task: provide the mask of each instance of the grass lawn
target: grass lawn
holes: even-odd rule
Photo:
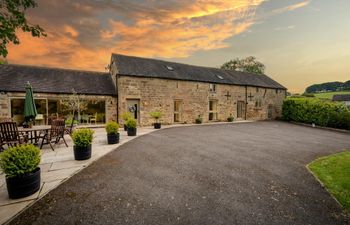
[[[320,181],[324,184],[327,189],[340,203],[349,213],[350,211],[350,151],[346,151],[348,152],[344,152],[317,159],[308,165],[308,167]]]
[[[331,92],[317,93],[313,94],[316,96],[314,97],[328,99],[332,99],[333,95],[338,94],[350,94],[350,91],[341,91],[339,92]]]

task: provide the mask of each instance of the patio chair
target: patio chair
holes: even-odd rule
[[[68,146],[64,137],[65,131],[65,121],[60,119],[57,120],[53,120],[51,125],[51,129],[47,132],[41,137],[40,137],[42,140],[40,148],[42,148],[44,144],[49,144],[52,150],[54,151],[54,149],[52,143],[57,144],[62,138],[67,148]]]
[[[89,115],[85,114],[84,113],[81,117],[81,122],[84,123],[89,123]]]
[[[6,145],[12,147],[19,144],[26,142],[26,136],[22,134],[18,131],[18,128],[16,122],[0,122],[0,139],[1,144],[0,148],[3,149],[3,146]]]
[[[95,115],[90,117],[90,125],[93,121],[96,125],[97,119],[97,113],[95,113]]]
[[[65,127],[65,131],[64,129],[65,134],[67,134],[71,136],[72,132],[73,134],[74,128],[74,123],[70,123],[69,126]]]
[[[0,152],[2,152],[4,150],[3,145],[4,145],[2,139],[2,134],[0,131]]]

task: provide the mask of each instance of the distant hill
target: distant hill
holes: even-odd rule
[[[331,100],[333,97],[333,95],[349,95],[350,93],[350,89],[349,91],[345,91],[329,92],[322,92],[311,94],[307,94],[310,95],[314,95],[316,98],[327,99]]]
[[[350,80],[349,80],[345,82],[330,82],[319,84],[315,84],[310,86],[306,88],[305,92],[307,93],[311,93],[328,92],[343,91],[350,90]]]

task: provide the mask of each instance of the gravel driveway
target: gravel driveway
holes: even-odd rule
[[[179,224],[240,224],[262,224],[271,225],[304,224],[323,225],[350,224],[350,219],[307,170],[305,165],[318,157],[345,150],[350,148],[350,135],[346,134],[274,121],[264,122],[182,127],[161,130],[138,138],[122,146],[73,177],[39,201],[11,222],[11,224]]]

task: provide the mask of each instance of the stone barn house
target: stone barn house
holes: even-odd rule
[[[89,118],[100,114],[99,122],[115,120],[122,124],[121,113],[130,112],[141,126],[151,125],[155,121],[150,117],[151,112],[158,111],[162,113],[161,123],[165,124],[182,123],[192,123],[200,116],[204,122],[217,121],[226,121],[229,116],[233,116],[236,120],[258,120],[273,119],[280,116],[282,108],[282,104],[286,94],[286,88],[267,76],[263,75],[233,71],[227,71],[215,68],[196,66],[165,61],[117,54],[112,54],[109,73],[15,65],[0,65],[0,117],[21,117],[21,105],[24,101],[25,85],[28,80],[32,84],[37,105],[46,123],[51,114],[64,113],[60,108],[59,100],[67,98],[71,94],[73,88],[78,94],[83,94],[83,98],[90,101],[88,109],[81,113],[81,118],[85,115]]]

